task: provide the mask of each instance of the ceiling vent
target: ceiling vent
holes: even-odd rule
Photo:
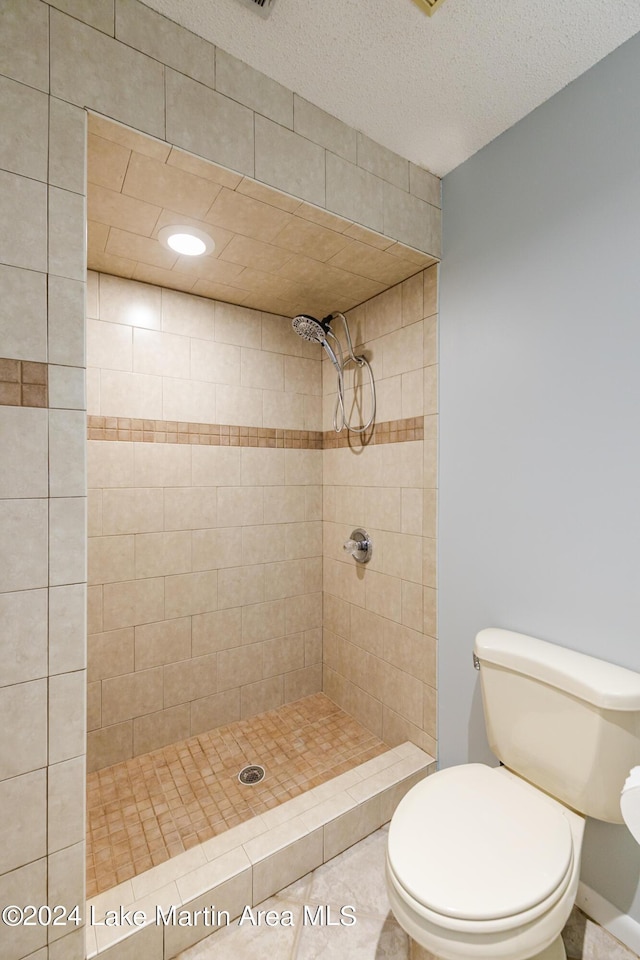
[[[244,5],[250,7],[264,18],[266,18],[270,15],[272,7],[274,6],[275,0],[240,0]]]
[[[444,0],[413,0],[417,5],[421,9],[430,16],[444,3]]]

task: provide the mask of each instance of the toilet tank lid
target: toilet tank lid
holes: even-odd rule
[[[599,708],[623,711],[640,710],[640,674],[626,668],[530,636],[499,628],[485,628],[478,633],[475,640],[475,652],[479,660],[522,673],[562,690]]]

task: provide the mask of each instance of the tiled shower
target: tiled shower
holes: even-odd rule
[[[120,884],[300,794],[408,739],[435,756],[435,404],[437,267],[432,266],[348,313],[357,349],[371,359],[378,395],[376,427],[363,438],[332,430],[336,383],[333,367],[319,356],[320,347],[295,337],[288,318],[90,270],[87,285],[88,510],[89,551],[87,688],[88,774],[87,896]],[[344,553],[342,544],[359,525],[366,525],[375,547],[371,562],[363,569]],[[245,761],[266,763],[269,777],[262,788],[238,788],[236,774]]]
[[[92,115],[88,136],[87,421],[88,465],[88,771],[95,771],[237,721],[242,721],[324,690],[377,737],[392,745],[410,739],[435,753],[435,527],[437,267],[429,256],[252,180]],[[322,317],[332,303],[345,309],[356,348],[371,364],[376,403],[375,425],[362,433],[334,430],[337,378],[320,345],[294,335],[289,315],[313,309]],[[181,217],[212,235],[216,256],[190,259],[163,248],[157,238],[163,226]],[[345,372],[347,419],[366,423],[374,399],[355,364]],[[341,549],[353,529],[365,524],[375,545],[372,562],[361,568]]]
[[[87,311],[89,585],[88,592],[88,770],[94,770],[322,690],[326,692],[377,735],[392,744],[411,738],[434,753],[435,647],[434,396],[435,353],[435,312],[426,321],[420,314],[435,309],[433,267],[351,312],[352,329],[372,358],[379,395],[375,442],[355,452],[329,429],[322,433],[322,371],[325,375],[325,423],[331,420],[335,386],[332,368],[318,357],[319,347],[296,338],[285,318],[102,274],[89,274]],[[359,573],[341,545],[358,525],[367,525],[376,547],[371,564]],[[422,420],[426,388],[430,416]],[[425,462],[432,485],[424,489]]]
[[[417,273],[347,313],[356,349],[370,360],[376,384],[376,423],[364,435],[332,429],[337,383],[332,363],[323,362],[321,347],[295,336],[289,317],[90,269],[87,280],[88,606],[87,768],[88,776],[87,894],[91,897],[187,854],[191,849],[302,794],[408,740],[435,755],[435,528],[437,265]],[[355,527],[366,526],[374,546],[371,562],[362,568],[341,548]],[[352,416],[365,420],[366,389],[347,376],[346,405]],[[239,787],[236,774],[246,761],[266,764],[265,786]],[[103,190],[97,201],[90,193],[89,218],[128,216]],[[123,262],[90,239],[90,265],[123,269]],[[100,163],[93,154],[88,177],[113,181],[113,155]],[[275,260],[283,251],[256,240],[248,253]],[[316,225],[316,237],[340,246],[339,234]],[[99,220],[90,220],[93,236],[104,234]]]

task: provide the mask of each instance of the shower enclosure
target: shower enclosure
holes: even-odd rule
[[[349,222],[324,214],[228,171],[92,116],[89,143],[87,354],[89,557],[88,654],[88,896],[115,888],[148,889],[153,874],[171,858],[179,870],[195,869],[208,846],[232,830],[243,837],[277,823],[328,796],[335,830],[319,847],[332,855],[386,819],[411,778],[429,769],[425,754],[409,755],[407,740],[435,756],[435,390],[436,267],[428,256],[387,240],[394,253],[380,251],[380,237],[361,228],[348,237]],[[209,232],[216,249],[199,263],[157,248],[156,234],[187,216],[187,194],[192,226]],[[342,550],[345,540],[364,526],[376,546],[365,568]],[[374,771],[394,770],[383,784],[368,784]],[[347,794],[361,779],[366,789]]]

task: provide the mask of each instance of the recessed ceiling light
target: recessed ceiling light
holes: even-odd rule
[[[215,248],[215,244],[212,238],[205,232],[189,225],[171,225],[161,228],[158,234],[158,238],[163,245],[174,252],[188,256],[199,256],[212,253]]]

